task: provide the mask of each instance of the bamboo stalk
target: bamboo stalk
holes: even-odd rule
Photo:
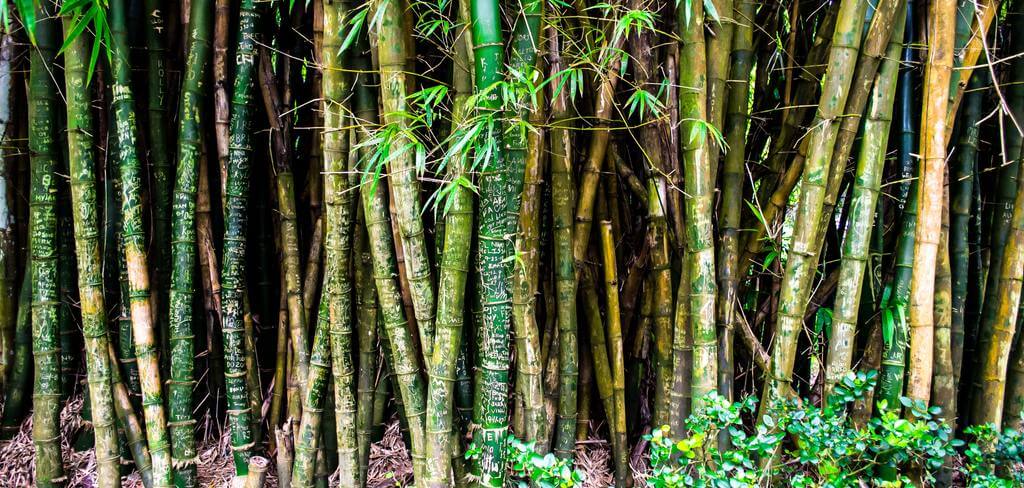
[[[65,51],[65,81],[67,104],[68,153],[78,270],[78,281],[92,419],[95,433],[96,455],[100,477],[111,486],[119,485],[117,434],[115,428],[115,416],[110,388],[111,375],[110,368],[117,367],[109,362],[102,288],[102,270],[97,228],[98,220],[93,145],[93,127],[89,106],[90,98],[86,88],[85,63],[87,56],[87,39],[80,35]],[[164,428],[161,415],[155,415],[152,424],[155,439]],[[156,387],[156,398],[160,399],[158,373],[155,363],[147,373],[156,373],[155,382],[146,385]],[[48,81],[52,79],[49,69],[43,69],[38,76]],[[64,33],[72,30],[71,19],[64,18]],[[161,447],[166,455],[166,443],[152,442],[151,449]],[[170,465],[164,462],[164,479],[169,481]],[[56,44],[50,44],[51,53],[55,52]],[[53,12],[43,9],[46,18]]]
[[[29,240],[30,262],[25,274],[31,274],[31,318],[33,373],[32,404],[33,416],[32,440],[35,447],[35,483],[42,487],[61,486],[65,480],[60,445],[61,374],[58,314],[59,302],[58,276],[57,183],[56,167],[59,154],[57,144],[57,114],[55,110],[59,105],[58,92],[50,73],[53,68],[59,39],[51,4],[35,8],[36,13],[45,20],[37,29],[38,49],[31,50],[29,95],[34,99],[29,108],[31,168]],[[112,459],[104,455],[104,473],[111,474]],[[74,66],[79,51],[69,52],[69,65]],[[101,428],[113,430],[112,414]],[[115,480],[110,486],[118,486]]]
[[[782,282],[775,341],[772,351],[771,369],[761,405],[763,411],[771,402],[783,398],[786,388],[791,384],[798,334],[802,327],[804,311],[816,262],[820,236],[819,224],[826,191],[825,187],[838,125],[835,118],[842,113],[861,38],[866,3],[858,0],[844,0],[840,7],[819,106],[811,132],[807,137],[808,151],[803,170],[802,185],[792,243]]]
[[[227,144],[226,173],[224,183],[224,241],[221,268],[221,329],[225,359],[224,381],[227,394],[229,423],[234,464],[236,476],[246,476],[255,442],[253,431],[260,423],[253,421],[254,412],[249,400],[250,388],[246,378],[251,366],[247,364],[245,351],[247,342],[252,342],[251,334],[246,332],[245,315],[246,280],[245,276],[247,217],[247,207],[250,184],[249,168],[252,151],[250,140],[251,115],[254,92],[256,53],[256,24],[259,18],[253,0],[244,0],[239,7],[239,26],[236,43],[235,70],[227,132]],[[269,425],[277,426],[275,417]]]
[[[688,11],[682,6],[677,13],[677,23],[681,32],[680,63],[687,67],[679,71],[680,137],[685,177],[683,190],[686,194],[687,256],[689,275],[684,275],[683,280],[689,284],[689,320],[693,342],[692,393],[693,408],[701,407],[705,396],[717,389],[718,344],[715,320],[717,293],[713,224],[715,183],[711,166],[717,166],[717,160],[709,160],[708,121],[706,73],[708,64],[704,35],[704,17],[703,2],[692,2]],[[677,376],[681,373],[678,363],[674,368]]]
[[[919,174],[918,211],[914,245],[914,266],[911,284],[908,318],[909,334],[909,363],[906,396],[929,403],[933,364],[935,266],[941,229],[942,190],[946,151],[945,111],[948,102],[949,80],[952,69],[953,40],[956,10],[956,0],[940,0],[931,5],[929,11],[929,41],[928,60],[925,66],[925,85],[921,137],[921,164]]]
[[[854,180],[846,232],[843,243],[838,286],[836,290],[831,336],[829,340],[825,378],[825,398],[829,397],[834,387],[849,372],[853,362],[856,331],[866,268],[871,252],[870,243],[889,138],[899,65],[899,54],[902,47],[905,9],[901,8],[895,19],[896,25],[890,38],[886,56],[879,69],[867,108]]]
[[[551,175],[555,281],[557,310],[557,325],[559,333],[558,350],[558,368],[559,372],[557,417],[555,426],[553,450],[556,456],[572,459],[577,419],[577,404],[576,393],[579,373],[577,343],[576,281],[572,250],[574,236],[572,222],[574,194],[572,182],[570,126],[565,89],[552,94],[551,110],[553,119],[550,131],[550,171]],[[562,69],[558,34],[553,33],[549,36],[550,68],[553,73],[559,73]]]

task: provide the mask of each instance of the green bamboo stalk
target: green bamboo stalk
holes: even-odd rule
[[[717,13],[726,15],[726,19],[715,19],[710,25],[712,34],[707,40],[705,58],[707,62],[706,67],[707,83],[706,92],[707,96],[706,101],[707,122],[717,129],[724,130],[728,108],[728,81],[736,78],[729,78],[731,70],[731,54],[734,50],[736,25],[745,22],[745,20],[732,18],[736,8],[734,0],[716,0],[711,2]],[[717,182],[719,156],[724,149],[714,142],[707,146],[708,158],[710,166],[712,186]],[[749,83],[748,78],[744,76],[744,82]]]
[[[917,114],[913,104],[914,96],[913,87],[914,75],[909,64],[916,59],[912,44],[916,41],[913,5],[908,3],[904,31],[904,45],[901,57],[903,64],[898,75],[897,96],[900,136],[897,154],[897,165],[901,182],[897,190],[897,200],[902,207],[895,247],[894,268],[889,302],[882,305],[893,308],[895,320],[890,334],[882,334],[883,344],[877,401],[885,401],[889,409],[898,408],[899,398],[903,392],[904,374],[906,361],[907,331],[903,321],[909,296],[917,206],[918,180],[913,178],[915,161],[914,155],[917,151]]]
[[[201,142],[200,115],[210,54],[212,18],[212,3],[208,0],[198,0],[191,3],[188,39],[189,52],[182,90],[178,132],[178,164],[174,188],[172,233],[173,241],[171,253],[173,265],[169,298],[171,357],[171,375],[169,394],[172,457],[175,465],[175,485],[179,487],[195,485],[195,459],[194,421],[192,414],[192,390],[194,386],[192,305],[194,281],[192,276],[196,257],[196,201]],[[156,479],[160,479],[156,450],[152,446]]]
[[[718,318],[722,326],[719,332],[719,373],[718,377],[719,393],[726,398],[732,399],[735,364],[733,354],[733,339],[736,326],[736,303],[740,277],[740,232],[743,198],[747,127],[749,119],[750,73],[753,66],[753,26],[755,10],[754,2],[747,0],[738,0],[733,5],[733,17],[736,23],[733,34],[729,80],[736,80],[729,84],[724,131],[726,143],[729,149],[725,154],[722,179],[722,190],[720,214],[720,257],[718,265],[719,283]]]
[[[38,50],[32,48],[29,94],[32,100],[29,107],[31,175],[29,229],[30,269],[25,272],[32,275],[31,307],[33,374],[33,426],[32,437],[36,452],[35,461],[35,481],[38,486],[46,487],[59,486],[65,481],[60,444],[60,405],[62,384],[60,370],[58,309],[59,305],[57,223],[57,162],[59,157],[56,109],[60,103],[54,80],[51,76],[59,40],[56,22],[51,17],[52,5],[36,7],[36,13],[47,20],[36,25]]]
[[[236,45],[234,86],[232,91],[230,117],[228,131],[229,137],[226,180],[224,184],[224,239],[221,275],[221,323],[225,368],[224,375],[232,450],[236,476],[246,476],[255,442],[252,431],[259,426],[252,418],[259,413],[253,411],[248,398],[250,386],[246,380],[250,367],[246,360],[246,343],[252,341],[251,336],[246,330],[245,317],[246,277],[245,264],[247,255],[246,240],[248,218],[249,172],[252,149],[250,138],[252,103],[254,92],[256,53],[256,26],[259,16],[252,0],[244,0],[240,5],[239,15],[240,23]],[[175,264],[175,277],[181,267],[194,268],[194,262],[181,261]],[[276,425],[275,418],[270,425]]]
[[[407,132],[409,107],[406,101],[407,95],[414,85],[407,79],[411,72],[405,68],[409,57],[415,57],[410,48],[411,32],[407,32],[403,14],[409,9],[404,0],[381,0],[380,8],[384,8],[385,12],[376,30],[377,38],[377,59],[379,64],[381,95],[384,124],[397,129],[396,136],[390,142],[392,148],[387,162],[397,217],[397,221],[404,257],[404,267],[412,300],[422,350],[427,357],[431,356],[433,340],[436,302],[433,276],[421,217],[422,209],[417,172],[421,171],[414,162],[415,150]]]
[[[690,275],[683,277],[689,284],[689,315],[693,344],[692,390],[693,408],[698,408],[707,394],[717,390],[717,336],[715,318],[717,292],[713,224],[715,183],[711,166],[717,164],[717,160],[709,160],[707,94],[707,53],[704,37],[704,17],[703,2],[691,2],[688,10],[682,5],[677,12],[677,22],[681,32],[680,57],[679,83],[681,88],[679,96],[680,138],[685,177],[684,190],[686,194],[687,254]],[[680,373],[679,365],[675,365],[675,375]]]
[[[558,366],[559,372],[557,417],[554,435],[553,451],[559,457],[573,459],[577,413],[578,354],[577,347],[576,273],[572,254],[573,238],[573,215],[574,189],[572,181],[572,152],[570,136],[571,123],[569,117],[565,90],[559,90],[552,94],[551,110],[553,119],[550,129],[550,162],[554,249],[554,259],[557,312],[558,340]],[[560,78],[562,68],[558,35],[552,34],[550,38],[550,70]],[[487,206],[481,201],[481,209]],[[556,81],[552,86],[559,86]]]
[[[602,220],[600,229],[607,309],[607,332],[608,354],[611,365],[614,409],[607,413],[612,437],[616,482],[618,486],[627,486],[630,470],[628,462],[629,450],[627,438],[624,345],[619,303],[619,284],[615,254],[615,246],[611,222]]]
[[[155,290],[154,301],[162,349],[170,351],[170,332],[167,317],[170,274],[171,243],[170,239],[174,169],[171,162],[172,152],[168,147],[168,108],[171,104],[168,90],[167,71],[168,51],[166,45],[166,11],[162,9],[165,3],[158,0],[144,0],[147,81],[147,140],[149,147],[148,159],[152,181],[153,231]],[[163,373],[168,373],[169,358],[163,357]]]
[[[945,118],[952,67],[953,43],[956,9],[956,0],[942,0],[931,4],[929,10],[929,47],[925,73],[925,85],[921,137],[921,164],[919,174],[918,211],[914,247],[914,264],[908,312],[909,342],[908,356],[909,364],[906,392],[907,397],[929,403],[933,365],[935,265],[941,229],[941,215],[946,146]]]
[[[314,486],[314,469],[317,463],[317,454],[320,441],[320,429],[324,404],[331,365],[330,320],[329,300],[323,295],[318,309],[312,350],[310,356],[310,367],[306,385],[306,390],[302,392],[303,402],[302,416],[295,439],[292,473],[292,485],[298,488],[308,488]],[[335,283],[326,283],[325,294],[329,293],[326,288],[334,287]]]
[[[519,118],[529,118],[529,124],[533,129],[526,133],[516,130],[507,133],[509,166],[515,171],[521,166],[524,173],[518,220],[519,225],[516,245],[520,258],[514,264],[512,279],[513,322],[516,345],[516,396],[520,399],[523,428],[517,432],[528,442],[534,441],[538,453],[548,453],[550,439],[548,433],[541,375],[543,370],[540,341],[540,332],[536,314],[538,288],[540,225],[540,183],[543,178],[545,130],[542,126],[546,121],[546,92],[542,91],[537,96],[537,103],[531,107],[526,99],[521,99]],[[510,42],[512,46],[510,57],[514,69],[519,69],[521,76],[529,76],[539,70],[536,53],[544,47],[539,35],[543,18],[543,2],[528,0],[520,3],[521,7]]]
[[[989,253],[980,322],[976,352],[981,353],[990,349],[996,332],[990,327],[997,322],[1001,300],[997,292],[1008,245],[1008,236],[1011,232],[1016,188],[1020,163],[1022,137],[1018,130],[1001,131],[1002,164],[999,165],[994,202],[989,206],[984,218],[988,226],[985,233],[988,240]],[[1019,121],[1024,120],[1024,86],[1020,83],[1024,78],[1024,61],[1015,58],[1010,67],[1010,82],[1005,91],[1006,104],[1011,113],[999,115],[1004,118],[1000,123],[1012,128],[1014,120]],[[973,419],[977,418],[978,409],[988,409],[988,402],[979,395],[987,381],[983,378],[985,355],[976,353],[970,370],[974,373],[971,413]],[[1013,29],[1024,27],[1024,17],[1021,13],[1022,4],[1014,4],[1014,9],[1009,18]],[[1011,39],[1010,48],[1016,52],[1024,49],[1024,39],[1018,36]]]
[[[372,273],[372,257],[369,251],[368,237],[361,210],[356,223],[354,280],[358,291],[356,295],[356,320],[358,331],[358,346],[359,350],[357,374],[357,446],[359,467],[358,480],[360,485],[365,483],[368,467],[371,440],[373,431],[374,399],[377,388],[379,354],[377,344],[377,325],[378,309]]]
[[[450,486],[453,478],[452,452],[458,450],[453,447],[453,395],[458,355],[462,347],[465,303],[465,294],[472,238],[473,212],[473,196],[471,190],[462,182],[467,181],[465,162],[469,156],[466,152],[453,153],[455,145],[464,135],[471,108],[468,103],[472,88],[469,53],[473,47],[466,28],[470,18],[468,2],[460,2],[459,7],[459,35],[455,38],[453,69],[452,95],[453,99],[452,130],[447,157],[448,185],[452,185],[444,219],[443,253],[440,258],[436,330],[432,355],[427,358],[428,384],[425,424],[426,441],[425,454],[430,461],[426,465],[424,485],[434,487]]]
[[[136,150],[137,136],[134,103],[130,85],[129,49],[127,39],[127,6],[120,0],[112,0],[109,12],[113,37],[112,56],[113,86],[112,107],[114,111],[121,190],[122,237],[127,271],[130,313],[142,394],[142,404],[147,422],[147,434],[153,465],[154,483],[158,486],[168,485],[172,473],[187,486],[194,486],[194,468],[189,469],[188,463],[171,465],[175,454],[167,436],[165,411],[154,329],[153,309],[150,299],[150,284],[142,203],[143,174]],[[191,293],[187,302],[191,306]],[[171,426],[176,419],[172,417]]]
[[[838,125],[835,118],[842,114],[863,30],[864,11],[866,3],[859,0],[844,0],[841,4],[832,43],[820,101],[811,131],[807,138],[808,150],[803,172],[796,222],[779,299],[775,341],[771,358],[771,369],[761,405],[762,411],[773,401],[783,398],[791,384],[798,336],[801,329],[808,296],[817,258],[820,237],[819,224],[826,191],[825,187]]]
[[[345,104],[350,92],[349,76],[343,71],[347,60],[341,56],[341,35],[327,35],[322,44],[324,115],[323,148],[325,223],[325,243],[324,286],[328,305],[334,400],[335,429],[334,436],[337,445],[339,482],[343,486],[356,484],[359,479],[357,432],[356,365],[353,361],[353,344],[359,344],[353,337],[353,286],[350,274],[353,236],[354,192],[350,190],[358,184],[356,173],[349,163],[349,131],[344,129],[348,110]],[[341,2],[322,2],[323,28],[328,33],[341,32],[349,6]]]
[[[2,421],[0,425],[3,439],[10,439],[19,431],[25,407],[26,397],[25,392],[30,391],[28,385],[31,374],[31,352],[32,342],[31,309],[32,285],[31,273],[23,273],[21,290],[19,294],[18,309],[15,327],[15,334],[12,344],[12,360],[10,376],[7,389],[4,394],[4,405]]]
[[[869,101],[879,66],[889,46],[889,40],[899,24],[899,9],[905,2],[898,0],[885,0],[878,2],[875,6],[857,63],[842,119],[835,144],[829,176],[825,204],[821,218],[822,233],[827,228],[832,217],[855,138],[862,125],[861,121],[865,108]]]
[[[970,291],[969,283],[971,255],[969,241],[969,230],[975,178],[974,169],[978,153],[979,121],[982,115],[982,101],[989,77],[986,70],[972,78],[966,97],[963,117],[960,122],[959,137],[956,157],[950,170],[950,252],[952,279],[952,315],[951,319],[953,356],[953,367],[958,387],[961,383],[960,379],[969,375],[962,372],[965,358],[974,358],[977,335],[977,324],[975,320],[967,320],[967,304]],[[966,392],[970,388],[962,388]]]
[[[871,252],[870,243],[887,149],[899,67],[899,53],[902,48],[905,8],[893,19],[897,23],[889,40],[889,46],[878,73],[866,111],[853,186],[845,236],[843,242],[839,279],[833,311],[832,333],[830,337],[826,362],[825,399],[830,396],[834,386],[845,376],[852,366],[855,346],[856,329],[867,264]]]
[[[88,58],[88,41],[84,35],[80,35],[64,50],[67,115],[67,126],[68,153],[74,221],[80,302],[92,417],[95,435],[96,458],[99,469],[98,478],[113,486],[119,486],[118,461],[118,445],[112,396],[110,390],[111,368],[117,366],[109,362],[102,285],[102,268],[97,226],[98,222],[97,208],[95,162],[92,147],[94,142],[89,93],[86,84],[85,62]],[[71,18],[64,18],[65,35],[73,28]],[[48,68],[40,71],[40,77],[48,80],[52,79]],[[155,388],[159,393],[159,380]],[[155,418],[154,423],[163,419]]]
[[[144,426],[140,422],[135,412],[129,391],[122,378],[120,371],[116,368],[111,368],[112,377],[111,384],[115,411],[119,427],[124,433],[125,439],[135,465],[135,469],[139,472],[144,486],[148,488],[153,486],[151,458],[145,436]],[[109,357],[111,364],[116,364],[117,357],[111,345]]]
[[[402,409],[409,426],[414,472],[418,479],[424,479],[424,423],[426,384],[418,366],[419,351],[416,340],[408,329],[397,278],[398,272],[387,202],[388,188],[385,180],[363,181],[359,185],[373,265],[373,277],[376,287],[382,327],[387,339],[385,343],[393,354],[387,354],[395,376],[395,382],[404,401]],[[361,138],[367,137],[366,133],[378,123],[375,98],[369,89],[356,90],[354,109],[361,132]],[[371,149],[363,146],[361,150],[361,157],[367,158]],[[388,6],[389,13],[394,10]],[[362,88],[369,88],[365,83]]]

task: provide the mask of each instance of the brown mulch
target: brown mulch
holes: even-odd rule
[[[412,463],[396,420],[388,424],[382,440],[371,446],[367,486],[372,488],[403,487],[412,484]],[[96,486],[94,450],[76,451],[72,445],[82,430],[90,428],[81,418],[83,401],[80,395],[66,403],[61,413],[61,442],[68,488],[91,488]],[[0,485],[12,487],[34,487],[34,459],[35,447],[32,441],[32,417],[28,416],[12,439],[0,443]],[[201,487],[230,487],[234,472],[228,436],[225,431],[218,433],[211,432],[198,448],[198,478]],[[611,457],[608,444],[605,440],[593,439],[577,445],[576,453],[577,465],[586,475],[585,488],[603,488],[611,485],[613,481],[610,465]],[[121,479],[124,488],[142,488],[141,480],[136,472]],[[266,486],[277,487],[275,464],[272,459]],[[339,486],[335,475],[330,480],[331,488]]]

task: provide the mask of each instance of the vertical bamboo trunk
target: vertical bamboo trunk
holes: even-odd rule
[[[198,168],[202,150],[200,116],[209,58],[212,3],[208,0],[193,0],[191,4],[188,39],[189,52],[182,90],[178,132],[178,159],[172,209],[172,230],[173,241],[171,253],[173,265],[169,298],[171,357],[171,374],[169,394],[172,457],[175,465],[175,486],[192,486],[196,483],[194,459],[196,455],[192,411],[192,390],[194,386],[192,303],[194,286],[193,271],[196,255],[196,204]],[[149,437],[153,453],[155,479],[160,480],[160,471],[151,433]]]
[[[91,410],[94,429],[98,477],[110,486],[119,486],[118,461],[118,445],[113,404],[110,388],[111,368],[117,366],[109,361],[105,311],[103,301],[101,256],[99,246],[95,164],[93,149],[93,126],[90,111],[90,98],[86,83],[85,63],[88,56],[88,40],[80,35],[65,51],[65,77],[67,112],[68,152],[78,271],[78,280]],[[49,69],[42,69],[40,77],[50,81],[51,75]],[[72,28],[71,19],[64,19],[65,34]],[[167,462],[167,477],[170,467]],[[159,393],[159,381],[156,388]]]
[[[409,426],[414,471],[418,479],[423,479],[424,465],[424,424],[426,383],[418,366],[419,350],[417,341],[408,328],[397,277],[398,272],[387,202],[388,186],[385,180],[370,181],[371,175],[365,175],[359,186],[373,266],[373,273],[380,310],[380,323],[387,341],[382,342],[390,352],[386,356],[394,374],[394,380],[403,402],[401,407]],[[354,110],[363,138],[378,122],[375,99],[371,90],[361,89],[356,92]],[[367,158],[371,149],[363,146],[361,157]],[[363,83],[362,88],[368,88],[368,84]]]
[[[831,336],[829,340],[825,378],[825,399],[830,396],[833,388],[850,370],[853,363],[856,333],[865,273],[871,251],[870,242],[888,143],[899,68],[899,53],[902,48],[905,8],[893,20],[897,22],[890,40],[885,60],[881,64],[869,102],[863,127],[863,133],[854,180],[846,232],[843,243],[838,286],[836,292]]]
[[[615,257],[615,244],[612,232],[611,222],[603,221],[600,229],[607,309],[607,332],[608,354],[611,365],[613,397],[613,409],[606,413],[612,433],[615,473],[617,486],[626,487],[630,471],[628,460],[629,451],[627,440],[624,347],[619,302],[619,283]]]
[[[359,344],[353,337],[353,288],[351,274],[354,202],[351,184],[358,182],[355,177],[346,173],[349,169],[349,131],[344,129],[348,110],[345,104],[350,92],[349,75],[343,72],[347,60],[340,56],[342,38],[338,35],[328,35],[322,44],[324,130],[323,134],[325,223],[325,261],[324,286],[328,307],[335,415],[335,436],[337,441],[339,484],[344,485],[355,485],[359,479],[357,439],[357,408],[355,367],[352,344]],[[348,6],[338,1],[321,3],[323,14],[323,29],[329,33],[339,32],[344,24]]]
[[[31,316],[33,372],[33,422],[32,439],[35,446],[35,483],[42,487],[61,486],[65,480],[60,443],[61,384],[58,313],[59,301],[58,276],[57,184],[58,138],[58,109],[60,101],[51,73],[59,40],[56,22],[52,18],[52,5],[47,2],[45,7],[37,7],[36,12],[44,21],[37,25],[37,49],[31,49],[29,96],[33,99],[29,107],[31,180],[30,191],[29,238],[30,262],[26,273],[31,274]],[[73,56],[81,52],[71,52],[69,63],[74,64]]]
[[[878,386],[878,401],[884,400],[889,408],[898,408],[899,398],[903,393],[907,338],[905,319],[913,261],[913,245],[916,222],[918,182],[914,177],[914,158],[918,141],[916,135],[918,122],[913,93],[914,73],[911,66],[915,59],[913,44],[916,40],[915,29],[916,18],[913,14],[913,4],[908,2],[904,32],[904,44],[901,58],[903,62],[898,75],[898,102],[899,136],[897,156],[897,165],[900,177],[900,184],[897,189],[897,202],[902,208],[894,251],[894,268],[891,286],[891,299],[882,307],[889,307],[895,319],[891,332],[887,334],[883,326],[882,335],[881,371]]]
[[[929,6],[929,39],[928,60],[925,66],[924,102],[922,110],[921,149],[921,164],[919,174],[918,210],[914,246],[914,265],[908,313],[909,339],[909,364],[906,393],[908,397],[928,403],[930,395],[933,364],[935,267],[941,230],[942,196],[946,150],[945,118],[951,73],[956,9],[956,0],[940,0]]]
[[[558,366],[559,370],[557,418],[555,425],[553,451],[559,457],[572,459],[574,447],[577,403],[576,394],[578,378],[576,291],[575,271],[572,256],[573,233],[572,218],[574,195],[572,181],[571,142],[566,90],[562,89],[552,94],[552,124],[550,130],[550,167],[552,192],[553,246],[557,311],[558,341]],[[552,34],[549,39],[551,56],[550,63],[552,72],[558,74],[562,69],[558,35]]]
[[[295,452],[292,469],[292,485],[298,488],[311,488],[314,484],[314,470],[317,463],[317,453],[319,444],[324,400],[327,393],[327,384],[330,379],[329,372],[331,364],[329,301],[322,295],[317,317],[310,360],[310,367],[305,389],[302,393],[303,401],[302,417],[299,424],[299,429],[296,433],[294,448]],[[328,283],[326,289],[336,285],[332,283]]]
[[[537,452],[546,453],[550,447],[542,385],[543,360],[540,349],[540,326],[536,320],[540,253],[540,188],[544,170],[546,131],[543,127],[547,114],[547,91],[540,91],[536,104],[531,107],[526,96],[519,100],[519,117],[525,120],[528,112],[529,122],[533,129],[524,134],[520,131],[513,131],[507,135],[509,164],[513,169],[522,166],[524,172],[516,247],[522,258],[515,263],[512,279],[514,337],[516,341],[516,396],[520,400],[523,428],[516,432],[528,442],[535,441]],[[512,38],[511,61],[524,77],[543,71],[542,64],[537,62],[537,53],[545,46],[540,38],[543,18],[543,2],[532,0],[521,2],[521,14],[517,16]]]
[[[963,372],[964,358],[974,358],[977,335],[976,317],[967,318],[968,297],[977,290],[972,290],[969,284],[971,255],[970,248],[970,226],[975,178],[974,169],[978,154],[979,134],[978,122],[982,115],[983,88],[987,86],[988,73],[984,70],[971,80],[971,89],[966,97],[964,117],[960,122],[959,137],[956,157],[950,171],[950,235],[949,240],[952,280],[952,314],[951,319],[953,358],[953,367],[958,388],[963,392],[969,392],[971,388],[961,388],[961,378],[970,378],[970,372]],[[961,396],[960,404],[965,399]]]
[[[724,16],[724,19],[713,19],[710,30],[712,34],[707,41],[706,63],[707,83],[707,122],[717,129],[724,131],[728,109],[728,82],[736,79],[729,77],[732,65],[731,61],[736,27],[746,21],[743,17],[737,19],[734,15],[738,6],[734,0],[716,0],[711,2],[719,16]],[[708,144],[707,150],[713,186],[718,180],[718,163],[720,155],[724,149],[716,142]],[[744,82],[749,82],[749,78],[744,78]]]
[[[381,101],[384,123],[397,129],[397,135],[389,142],[392,147],[389,151],[388,167],[402,248],[404,255],[404,267],[414,310],[416,323],[419,330],[421,348],[426,357],[431,357],[434,329],[436,299],[432,272],[421,215],[420,186],[417,177],[422,168],[417,168],[414,159],[416,151],[406,131],[408,121],[404,113],[412,109],[406,104],[406,97],[414,85],[408,79],[411,71],[406,69],[408,58],[415,55],[409,47],[412,33],[406,30],[404,14],[408,8],[404,0],[387,0],[380,5],[386,10],[377,29],[377,54],[380,73]]]
[[[717,390],[717,335],[715,317],[717,293],[713,223],[715,183],[711,166],[718,163],[709,159],[707,116],[707,98],[706,73],[708,64],[704,36],[704,12],[702,2],[692,2],[688,8],[681,6],[677,14],[677,21],[681,33],[680,62],[685,68],[679,71],[680,94],[679,98],[680,134],[685,180],[687,233],[686,238],[689,275],[683,278],[689,285],[689,315],[693,344],[692,390],[693,408],[698,408],[707,394]],[[681,374],[680,364],[675,364],[674,369],[677,376]]]
[[[15,336],[12,342],[12,354],[11,375],[4,396],[4,407],[2,421],[2,439],[10,439],[19,431],[22,420],[21,416],[25,408],[26,393],[31,390],[28,384],[31,373],[31,351],[32,343],[31,310],[32,280],[31,273],[23,273],[22,286],[19,294],[18,309],[15,327]],[[113,447],[116,454],[116,436]]]
[[[791,382],[799,332],[802,328],[804,313],[817,259],[820,235],[819,223],[825,195],[831,157],[839,122],[836,118],[842,114],[863,31],[863,21],[866,2],[858,0],[843,0],[840,7],[819,106],[815,117],[816,121],[807,137],[808,150],[803,172],[796,222],[779,299],[775,343],[772,350],[771,367],[761,406],[763,412],[771,402],[784,397]]]
[[[473,212],[473,196],[466,184],[471,176],[466,174],[465,162],[470,157],[467,152],[453,153],[454,147],[449,145],[448,185],[453,185],[444,217],[443,250],[440,257],[436,330],[432,355],[427,357],[428,373],[428,387],[425,424],[426,439],[425,454],[430,461],[426,465],[424,485],[438,488],[452,485],[453,473],[452,453],[457,451],[458,438],[453,436],[454,387],[458,355],[462,347],[465,305],[465,294],[472,238]],[[459,35],[455,38],[452,88],[453,104],[451,141],[453,145],[464,136],[466,122],[471,108],[468,103],[472,88],[470,61],[471,41],[467,29],[470,15],[468,2],[459,2]],[[456,477],[455,482],[463,482]]]
[[[941,231],[936,264],[934,299],[934,313],[935,328],[933,349],[934,365],[931,389],[931,404],[941,408],[943,417],[955,430],[957,415],[955,373],[953,368],[952,341],[952,279],[949,249],[949,223],[948,188],[946,188],[942,207]]]
[[[243,0],[239,7],[239,26],[236,45],[235,68],[228,132],[228,149],[224,187],[224,241],[221,274],[221,327],[225,364],[224,378],[227,397],[232,450],[236,476],[246,476],[253,449],[253,430],[258,427],[258,412],[253,411],[248,399],[249,387],[246,378],[250,366],[246,363],[245,343],[253,340],[248,336],[245,323],[246,269],[246,238],[248,218],[249,172],[252,149],[250,138],[251,115],[257,57],[256,48],[256,25],[258,17],[253,0]],[[183,262],[175,265],[175,274],[181,266],[194,266],[193,262]]]
[[[129,392],[117,368],[111,368],[112,375],[111,384],[115,410],[119,428],[124,432],[125,441],[135,464],[135,469],[139,472],[144,486],[148,488],[153,486],[151,457],[146,440],[144,426],[140,423],[133,406]],[[109,357],[111,364],[115,364],[117,357],[112,346],[108,348],[110,352]]]
[[[733,379],[735,368],[733,353],[733,339],[736,326],[736,303],[742,265],[739,261],[741,215],[743,203],[744,173],[746,150],[746,135],[749,118],[750,74],[754,60],[752,47],[755,9],[755,2],[748,0],[736,0],[732,15],[736,23],[733,34],[729,79],[733,81],[728,85],[724,131],[728,149],[725,154],[722,178],[722,189],[720,215],[720,250],[718,268],[719,277],[718,318],[722,327],[719,331],[719,393],[729,399],[733,399]]]
[[[151,197],[153,209],[153,264],[155,289],[154,302],[162,350],[170,350],[169,339],[170,335],[167,317],[170,277],[171,241],[170,237],[174,170],[171,162],[172,156],[166,140],[170,132],[167,122],[169,101],[167,75],[168,51],[166,45],[166,13],[160,0],[144,0],[147,80],[147,140],[149,147],[148,160],[152,183]],[[163,372],[167,372],[169,358],[163,357]]]

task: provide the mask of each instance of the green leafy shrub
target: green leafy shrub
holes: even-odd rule
[[[906,398],[900,400],[909,416],[880,402],[878,414],[863,426],[854,426],[843,413],[848,405],[875,386],[876,373],[852,373],[845,377],[823,407],[791,400],[771,405],[762,419],[752,428],[743,426],[743,418],[756,412],[757,402],[753,397],[734,403],[713,393],[686,422],[687,436],[678,440],[672,439],[666,426],[648,435],[651,469],[647,485],[657,488],[697,487],[732,488],[778,485],[805,487],[881,486],[886,487],[932,485],[937,475],[966,443],[955,438],[951,429],[942,419],[940,410]],[[968,429],[968,434],[976,440],[967,446],[961,471],[969,486],[1022,486],[1024,475],[1017,469],[1024,454],[1024,440],[1021,433],[1009,430],[998,434],[990,427]],[[717,440],[722,431],[730,441],[728,449],[720,449]]]

